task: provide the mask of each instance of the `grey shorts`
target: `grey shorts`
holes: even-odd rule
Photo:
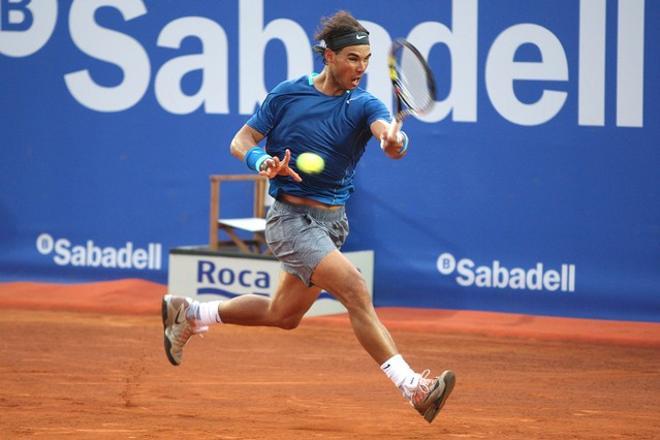
[[[349,231],[348,221],[343,207],[335,210],[329,210],[305,206],[288,204],[276,200],[268,212],[265,236],[267,242],[273,254],[282,264],[283,270],[297,276],[308,286],[310,286],[312,273],[324,257],[334,250],[340,248],[347,238]]]

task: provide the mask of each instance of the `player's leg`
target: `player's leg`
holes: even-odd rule
[[[312,283],[332,293],[347,309],[354,332],[359,342],[379,365],[398,353],[396,346],[388,331],[380,321],[373,306],[364,278],[351,262],[336,249],[323,258],[312,274]]]
[[[219,316],[223,323],[258,326],[273,326],[285,329],[292,329],[298,326],[303,316],[312,305],[320,293],[321,289],[315,286],[307,287],[298,277],[286,272],[281,272],[279,285],[273,299],[257,295],[243,295],[219,304]]]
[[[292,329],[297,327],[305,313],[315,301],[321,290],[317,287],[308,287],[296,276],[283,272],[276,292],[273,298],[253,294],[240,296],[224,302],[216,301],[201,303],[184,297],[164,296],[162,306],[162,315],[164,330],[164,341],[165,351],[169,361],[174,365],[180,365],[185,345],[193,335],[206,332],[209,325],[223,323],[258,326],[274,326],[286,329]]]
[[[455,384],[454,372],[448,370],[433,379],[427,379],[429,369],[420,374],[415,373],[399,353],[390,334],[380,321],[371,302],[364,279],[357,269],[336,249],[323,258],[312,274],[312,283],[330,292],[347,308],[354,333],[361,344],[417,411],[430,423],[444,405]]]

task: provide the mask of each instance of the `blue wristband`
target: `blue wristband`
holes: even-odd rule
[[[257,146],[253,147],[245,154],[244,159],[247,167],[257,172],[260,172],[260,167],[263,162],[271,157],[261,148]]]
[[[409,139],[406,133],[402,130],[399,132],[402,134],[403,140],[403,144],[398,153],[401,155],[402,155],[406,152],[408,147]]]

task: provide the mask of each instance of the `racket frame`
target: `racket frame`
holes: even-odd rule
[[[436,88],[433,74],[427,62],[416,47],[403,38],[393,40],[388,57],[388,64],[389,72],[396,103],[396,111],[394,115],[394,119],[390,125],[388,136],[392,137],[397,135],[401,128],[404,118],[411,114],[422,114],[427,112],[433,107],[436,97]],[[400,77],[396,56],[397,52],[404,48],[411,51],[416,57],[425,71],[426,80],[429,93],[429,103],[423,108],[414,110],[412,104],[406,96]]]

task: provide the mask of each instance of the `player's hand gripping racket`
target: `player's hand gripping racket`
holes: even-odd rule
[[[403,119],[410,114],[422,114],[429,111],[435,103],[436,95],[436,89],[433,75],[426,61],[415,47],[404,39],[397,39],[392,44],[388,60],[389,71],[396,103],[396,111],[393,122],[390,126],[388,133],[389,139],[396,139],[401,128]]]

